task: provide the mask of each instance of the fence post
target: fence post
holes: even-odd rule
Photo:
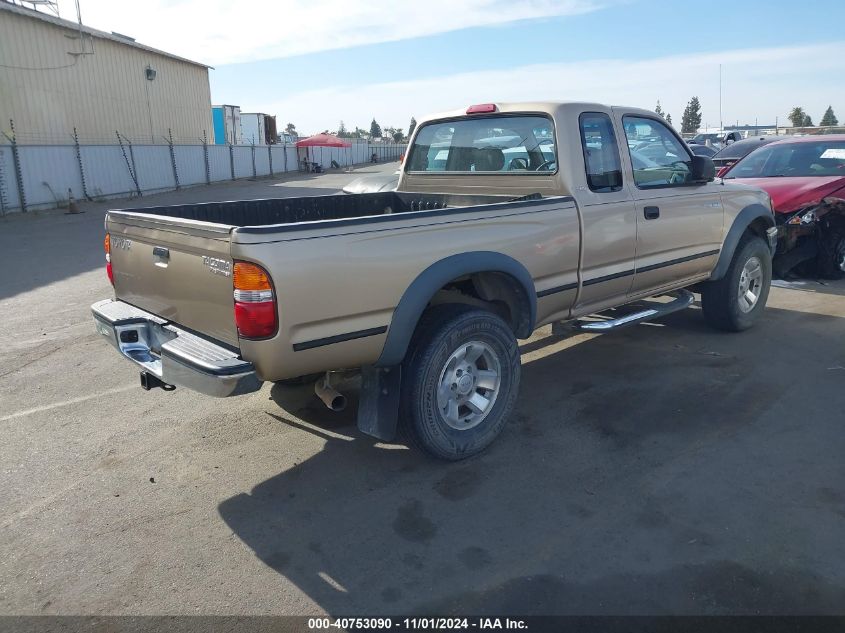
[[[252,168],[253,178],[256,178],[257,176],[255,160],[255,146],[254,141],[251,146],[251,152]]]
[[[11,142],[11,146],[13,161],[13,170],[14,168],[19,197],[21,211],[25,213],[27,211],[24,187],[19,155],[17,146],[16,137],[13,120],[10,118],[10,125],[12,136],[10,137],[4,133],[4,135]]]
[[[204,155],[205,175],[207,185],[211,183],[210,174],[210,168],[208,148],[207,139],[207,134],[205,130],[203,132],[203,151]]]
[[[284,153],[284,171],[287,172],[288,170],[288,163],[287,148],[286,141],[283,145]]]
[[[233,145],[229,144],[230,163],[231,177],[232,180],[235,180],[234,156],[233,153]]]
[[[120,133],[116,129],[116,135],[125,161],[131,178],[132,178],[138,196],[141,197],[142,195],[139,185],[135,170],[133,169],[134,161],[134,155],[132,158],[132,166],[130,162],[124,147]],[[131,142],[127,139],[127,143],[129,143],[131,154]]]
[[[177,191],[181,189],[179,181],[177,167],[175,153],[172,138],[172,132],[170,128],[168,130],[169,135],[168,138],[168,143],[172,166],[175,183],[175,187]]]
[[[6,196],[5,174],[4,169],[5,152],[0,152],[0,216],[4,216],[6,212],[7,201]]]
[[[268,147],[268,155],[269,165],[270,175],[273,176],[274,174],[273,170],[272,149],[272,145],[268,143],[267,149]]]
[[[83,196],[89,201],[93,200],[88,193],[83,164],[81,156],[81,150],[78,139],[77,129],[74,126],[73,131],[74,144],[76,156],[80,174]]]

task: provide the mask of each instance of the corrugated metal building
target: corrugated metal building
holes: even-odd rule
[[[19,143],[66,143],[76,127],[81,142],[116,142],[115,130],[135,142],[161,144],[171,129],[174,142],[199,143],[205,133],[210,143],[213,136],[208,66],[142,45],[127,37],[95,30],[45,13],[28,9],[0,0],[0,130],[9,133],[9,120],[13,119]]]

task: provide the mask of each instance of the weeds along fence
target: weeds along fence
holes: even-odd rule
[[[77,201],[140,196],[192,186],[246,178],[257,178],[301,170],[303,160],[321,165],[324,170],[369,162],[375,153],[379,162],[397,160],[407,147],[403,144],[353,143],[351,148],[312,147],[299,149],[290,144],[258,145],[173,144],[151,145],[131,143],[122,139],[114,144],[22,144],[9,137],[0,146],[0,214],[65,206],[70,195]]]

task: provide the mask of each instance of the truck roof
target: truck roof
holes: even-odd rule
[[[534,102],[487,102],[491,105],[495,106],[496,110],[488,114],[517,113],[540,113],[547,114],[554,118],[560,118],[569,114],[584,112],[604,112],[609,113],[613,109],[640,114],[655,116],[653,112],[640,108],[624,106],[612,106],[593,102],[573,101],[538,101]],[[484,113],[468,114],[467,109],[474,104],[470,104],[460,109],[427,115],[420,120],[420,124],[433,120],[471,116],[484,116]]]

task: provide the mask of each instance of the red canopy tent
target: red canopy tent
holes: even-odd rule
[[[322,133],[297,141],[296,143],[296,147],[343,147],[347,148],[352,146],[350,142],[327,133]]]
[[[295,142],[297,148],[323,147],[336,148],[351,148],[352,144],[348,141],[327,133],[321,133]],[[320,165],[322,169],[322,149],[320,152]],[[350,151],[350,169],[352,162],[352,157]],[[308,152],[307,148],[305,151]]]

